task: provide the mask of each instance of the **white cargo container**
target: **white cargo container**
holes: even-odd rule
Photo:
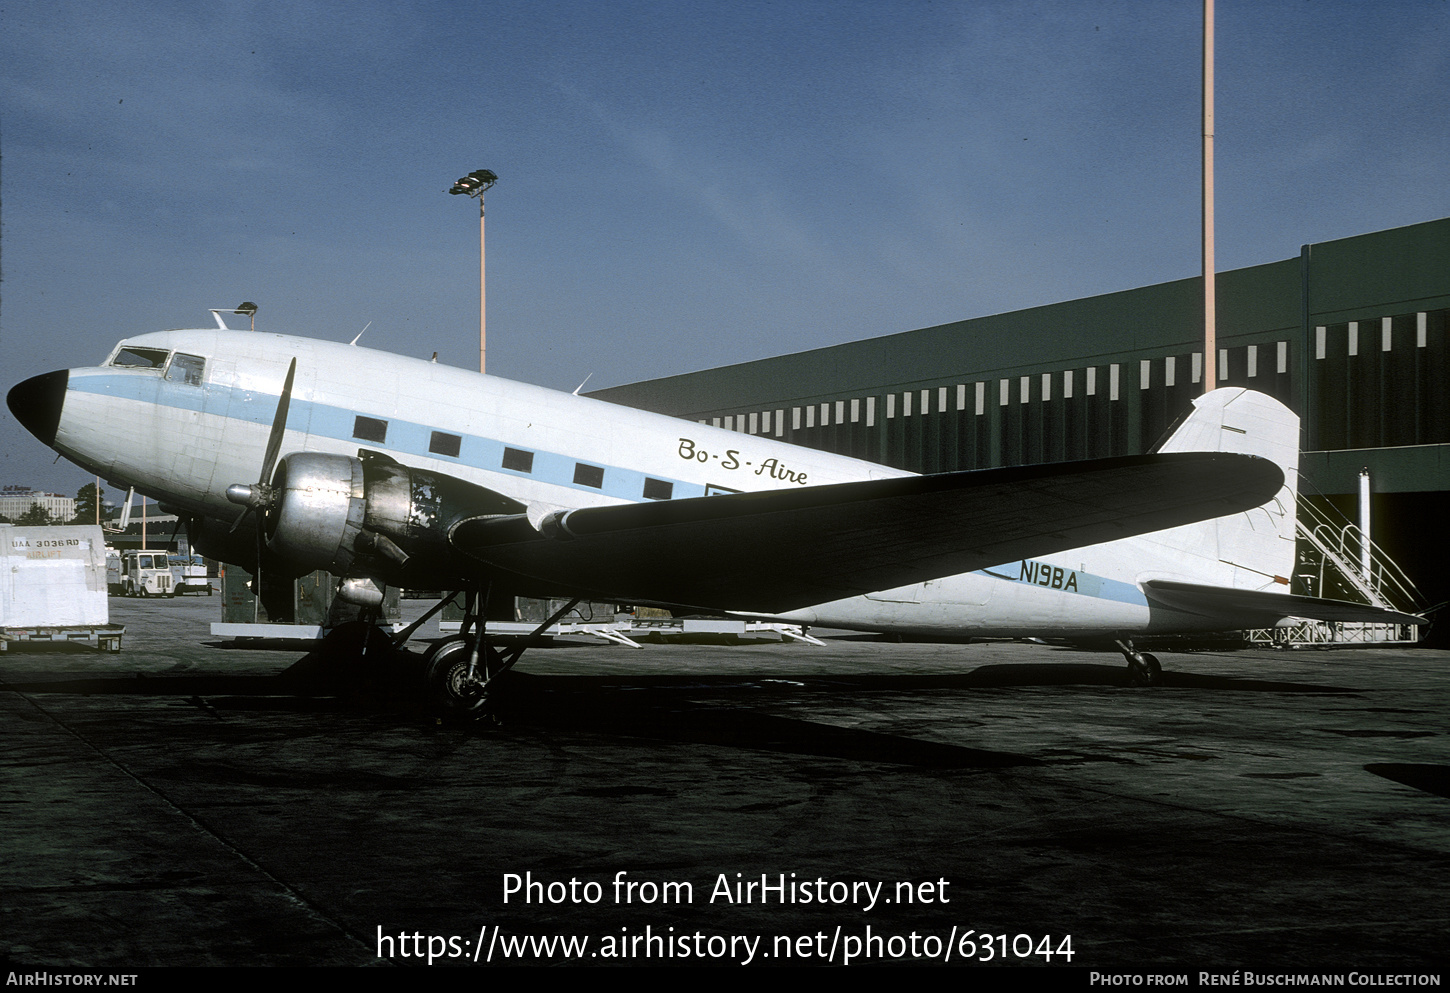
[[[0,652],[14,641],[95,641],[99,647],[118,652],[124,627],[109,623],[107,595],[106,551],[101,528],[94,526],[62,526],[24,527],[0,524]]]

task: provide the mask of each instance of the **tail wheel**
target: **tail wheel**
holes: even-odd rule
[[[1129,659],[1129,675],[1131,683],[1136,686],[1156,686],[1162,684],[1162,670],[1161,665],[1157,657],[1148,653],[1138,653]]]

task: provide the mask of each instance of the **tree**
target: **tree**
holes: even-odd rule
[[[98,509],[102,504],[105,491],[93,482],[85,485],[77,492],[75,504],[75,516],[70,523],[80,525],[94,525],[98,523]]]
[[[15,523],[20,526],[47,526],[55,523],[49,512],[42,506],[34,503],[31,508],[19,517]]]

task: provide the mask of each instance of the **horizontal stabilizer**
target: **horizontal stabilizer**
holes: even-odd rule
[[[458,523],[450,534],[455,547],[496,570],[532,580],[555,595],[576,595],[628,603],[666,603],[710,609],[774,613],[1171,527],[1253,508],[1272,498],[1284,482],[1280,468],[1268,460],[1238,454],[1197,452],[1152,455],[875,480],[802,488],[578,509],[550,517],[539,532],[519,517],[480,517]]]
[[[1363,623],[1423,625],[1429,623],[1424,617],[1372,606],[1320,598],[1256,590],[1235,589],[1178,582],[1153,580],[1142,583],[1149,601],[1178,611],[1205,616],[1223,616],[1231,619],[1235,628],[1273,625],[1284,618],[1293,617],[1312,620]]]

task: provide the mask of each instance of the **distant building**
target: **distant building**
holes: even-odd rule
[[[32,490],[28,486],[18,485],[7,485],[0,488],[0,515],[13,521],[17,520],[36,506],[43,508],[52,519],[59,522],[69,522],[75,515],[75,499],[58,494]]]

